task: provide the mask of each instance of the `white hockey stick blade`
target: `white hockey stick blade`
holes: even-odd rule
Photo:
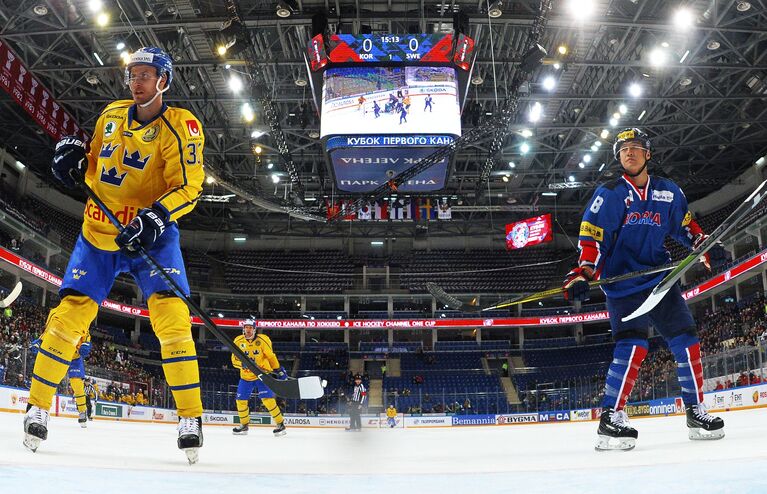
[[[18,282],[9,295],[0,301],[0,309],[5,308],[9,306],[17,299],[21,292],[22,288],[22,283]]]
[[[310,376],[298,378],[298,381],[301,399],[317,399],[324,396],[324,389],[322,385],[321,378],[318,376]]]
[[[663,290],[656,293],[654,289],[647,299],[633,312],[629,315],[622,318],[622,322],[626,322],[646,314],[652,310],[664,297],[668,292],[670,289]]]

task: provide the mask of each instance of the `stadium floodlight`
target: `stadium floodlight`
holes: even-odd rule
[[[592,156],[589,154],[587,154],[583,156],[583,162],[586,163],[590,163],[592,159]]]
[[[583,162],[579,162],[578,165],[579,168],[583,169],[585,168],[585,164]]]
[[[600,141],[595,141],[595,144],[594,145],[598,148],[602,146],[602,142]]]
[[[638,119],[636,120],[640,121],[643,119],[646,114],[646,110],[643,110],[638,117]]]
[[[667,57],[665,50],[659,48],[655,48],[649,52],[649,61],[652,66],[658,67],[663,65],[666,63]]]
[[[619,112],[614,112],[612,116],[612,118],[616,119],[620,119],[621,115]]]
[[[503,12],[502,10],[503,4],[502,0],[496,0],[490,4],[488,10],[488,16],[492,18],[497,18],[502,16]]]
[[[568,181],[573,182],[575,181],[575,177],[572,175],[571,175],[568,177]]]
[[[271,177],[271,179],[274,184],[278,184],[280,181],[280,179],[279,175],[275,174],[272,174]]]
[[[228,83],[230,89],[233,93],[238,94],[243,88],[243,84],[242,80],[238,77],[234,75],[232,75],[229,80]]]
[[[603,129],[600,134],[600,138],[605,139],[610,136],[609,135],[610,133],[608,129]]]
[[[241,113],[244,119],[249,122],[254,121],[255,117],[253,109],[250,104],[246,102],[241,107]]]
[[[618,110],[620,114],[624,114],[627,113],[627,106],[624,104],[620,104],[619,106],[619,110]]]
[[[512,169],[516,167],[516,165],[514,161],[509,161],[508,165],[510,169],[511,167]]]
[[[530,146],[527,142],[523,142],[520,146],[520,153],[524,155],[525,154],[530,151]]]
[[[563,44],[561,45],[559,45],[557,49],[558,53],[563,56],[567,54],[568,53],[568,49],[567,45]]]
[[[116,48],[118,51],[122,51],[126,46],[124,42],[119,42],[116,44]]]
[[[527,129],[523,129],[520,133],[521,136],[525,138],[529,138],[532,137],[533,134],[531,130]]]
[[[609,121],[610,126],[612,127],[616,127],[618,124],[618,120],[614,118],[611,118]]]
[[[642,88],[639,84],[635,83],[632,83],[629,87],[629,94],[633,97],[637,98],[637,97],[641,96],[642,92]]]
[[[539,121],[542,115],[543,110],[542,106],[539,102],[535,102],[532,106],[529,113],[529,121],[534,123]]]
[[[109,23],[109,16],[106,12],[102,12],[98,14],[96,18],[96,22],[99,26],[104,27]]]
[[[556,81],[554,77],[549,75],[549,76],[545,77],[542,84],[544,89],[548,91],[553,91],[556,86]]]
[[[595,144],[590,147],[591,151],[595,152],[599,150],[598,149],[599,147]]]
[[[211,185],[215,183],[215,178],[212,176],[207,176],[206,179],[206,183],[210,185]]]
[[[694,21],[694,17],[692,13],[689,9],[685,8],[680,8],[674,13],[673,18],[674,23],[677,28],[684,30],[690,29],[693,25]]]
[[[282,0],[277,2],[276,11],[276,16],[283,18],[288,18],[294,13],[298,11],[298,6],[296,0]]]
[[[557,192],[544,192],[540,194],[543,196],[551,197],[555,197],[558,195]]]
[[[606,163],[602,163],[598,170],[600,172],[602,172],[606,165]]]
[[[593,12],[594,8],[594,0],[570,0],[568,5],[571,13],[576,20],[583,20],[591,16]]]
[[[267,169],[271,170],[272,168],[273,170],[274,164],[275,163],[270,162],[267,165]]]
[[[96,13],[101,11],[103,7],[103,4],[101,0],[90,0],[88,3],[89,8],[92,12]]]

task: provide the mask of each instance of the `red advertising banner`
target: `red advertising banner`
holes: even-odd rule
[[[318,320],[300,319],[278,320],[257,320],[256,327],[266,329],[417,329],[448,328],[453,329],[487,327],[525,327],[566,325],[607,321],[610,314],[606,311],[595,312],[563,315],[499,318],[449,319],[445,318],[435,319],[369,320]],[[750,270],[767,263],[767,249],[740,264],[718,275],[696,287],[683,293],[683,297],[688,300],[697,297]],[[56,286],[61,286],[62,281],[59,277],[0,246],[0,259]],[[100,305],[103,308],[131,316],[148,318],[148,309],[123,304],[112,300],[106,300]],[[213,318],[214,323],[219,327],[239,328],[243,320],[235,319]],[[192,325],[202,325],[202,321],[197,317],[191,317]]]
[[[87,135],[77,124],[75,118],[56,102],[48,89],[28,70],[24,64],[5,42],[0,39],[0,86],[52,137],[57,140],[65,135],[76,135],[83,140],[87,139]]]
[[[535,245],[542,243],[549,242],[553,239],[553,233],[551,223],[551,214],[544,215],[526,219],[518,222],[506,225],[506,246],[509,250],[522,248]]]
[[[312,71],[316,71],[322,69],[328,63],[328,59],[324,43],[323,34],[317,34],[308,42],[308,58],[311,70]]]

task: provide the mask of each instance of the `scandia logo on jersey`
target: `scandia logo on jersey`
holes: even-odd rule
[[[91,220],[106,223],[111,223],[109,219],[98,206],[89,201],[88,200],[85,210],[85,216]],[[122,225],[128,224],[136,215],[139,208],[132,206],[124,206],[122,209],[114,210],[114,215]]]
[[[655,213],[651,211],[645,211],[644,213],[634,212],[629,213],[626,217],[624,224],[629,225],[645,225],[660,226],[662,225],[660,213]]]

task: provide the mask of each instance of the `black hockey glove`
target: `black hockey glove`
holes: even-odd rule
[[[65,136],[56,144],[52,165],[52,171],[55,178],[65,186],[69,188],[74,188],[76,184],[74,177],[82,177],[87,167],[86,148],[84,143],[78,136]]]
[[[592,280],[594,272],[592,268],[588,266],[584,266],[575,268],[568,273],[563,284],[564,296],[567,301],[573,301],[578,300],[582,302],[589,300],[589,294],[590,288],[588,282]]]
[[[145,251],[149,251],[155,242],[163,233],[167,227],[168,219],[163,212],[153,206],[149,208],[141,209],[138,213],[124,229],[117,236],[115,240],[121,251],[130,257],[139,257],[138,248],[142,247]]]
[[[287,380],[288,376],[286,371],[285,370],[282,366],[277,369],[274,370],[269,374],[273,377],[278,380]]]

